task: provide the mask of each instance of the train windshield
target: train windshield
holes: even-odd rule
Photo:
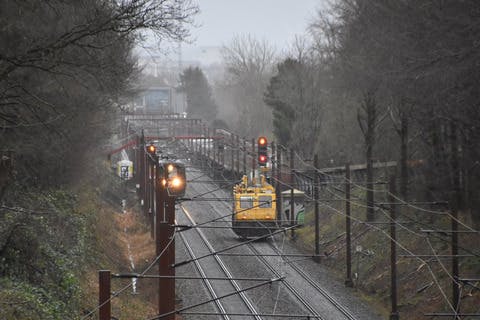
[[[271,208],[272,206],[272,197],[270,196],[260,196],[258,197],[259,207],[262,208]]]
[[[240,196],[240,208],[245,209],[252,208],[253,206],[253,197],[242,196],[241,198]]]

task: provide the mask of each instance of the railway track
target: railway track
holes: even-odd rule
[[[276,270],[276,266],[267,259],[265,255],[273,255],[279,256],[288,267],[291,277],[287,277],[282,283],[304,308],[310,312],[312,318],[320,319],[337,319],[358,320],[346,307],[336,300],[333,296],[297,265],[291,261],[286,256],[282,256],[282,252],[270,241],[266,241],[261,243],[251,243],[246,245],[250,250],[258,259],[275,277],[279,277],[284,276]],[[310,286],[310,293],[315,292],[322,297],[325,305],[330,304],[325,309],[330,316],[329,317],[323,316],[313,304],[303,297],[300,291],[289,280],[293,277],[299,277],[304,280],[301,282]],[[215,206],[211,205],[212,209],[220,216],[224,216],[224,212]],[[231,211],[231,205],[222,201],[218,201],[224,206],[226,210]],[[331,318],[331,313],[335,311],[339,313],[337,317]],[[270,250],[270,252],[261,252],[260,249],[265,250]],[[218,197],[216,193],[212,193],[212,197]],[[304,285],[301,289],[305,290]],[[223,219],[226,221],[229,219]]]
[[[217,308],[220,313],[226,314],[225,308],[219,299],[216,293],[210,280],[208,280],[205,271],[198,260],[195,260],[196,258],[194,251],[188,242],[183,233],[179,233],[183,243],[189,254],[191,259],[194,259],[194,264],[195,268],[200,275],[203,279],[202,280],[209,293],[215,304]],[[230,320],[230,317],[224,314],[223,319]]]
[[[311,314],[311,318],[324,320],[327,318],[322,317],[317,311],[307,300],[303,298],[299,291],[295,289],[295,287],[289,283],[287,278],[283,283],[284,285],[293,295]],[[256,249],[254,245],[250,243],[246,245],[253,253],[257,255],[257,257],[268,270],[273,274],[277,276],[282,276],[276,269],[274,265],[273,265]]]
[[[282,259],[292,268],[304,279],[313,287],[333,305],[341,312],[343,313],[348,320],[357,320],[357,318],[344,306],[340,303],[330,294],[323,288],[311,277],[296,264],[289,261],[288,257],[283,256]],[[275,246],[272,243],[268,242],[268,244],[272,249],[276,253],[282,257],[282,252]]]
[[[202,265],[199,260],[194,260],[195,267],[201,276],[211,296],[214,300],[219,312],[224,319],[241,319],[235,316],[230,316],[230,314],[242,314],[242,320],[249,314],[248,318],[259,320],[263,319],[258,313],[254,305],[242,290],[239,284],[235,279],[222,259],[216,255],[212,255],[214,261],[226,278],[230,279],[229,282],[235,291],[237,292],[237,303],[233,304],[233,299],[229,298],[230,302],[225,306],[219,298],[222,294],[218,293],[215,285],[210,280],[206,279],[209,273],[212,274],[212,264],[210,263],[208,273],[205,269]],[[201,230],[198,228],[192,228],[200,240],[201,243],[207,248],[209,253],[213,253],[215,251],[212,245]],[[191,242],[183,233],[180,233],[183,242],[192,259],[196,259]],[[191,215],[183,205],[179,206],[184,215],[189,221],[191,225],[195,225],[196,223]],[[243,304],[245,308],[243,312],[239,312],[239,305]],[[230,313],[226,310],[232,309],[232,305],[236,306]],[[200,245],[197,241],[196,246]],[[225,291],[225,287],[221,291]]]

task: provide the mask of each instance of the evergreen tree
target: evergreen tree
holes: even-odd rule
[[[210,122],[216,118],[218,108],[212,96],[211,88],[202,70],[198,67],[190,67],[185,69],[180,76],[181,90],[185,92],[187,101],[187,112],[190,118],[201,118],[209,122]]]
[[[295,120],[295,102],[298,98],[298,94],[294,93],[298,90],[298,82],[294,79],[300,65],[297,60],[287,59],[278,65],[278,73],[271,78],[265,94],[265,103],[272,108],[273,120],[273,131],[280,144],[284,145],[288,145],[290,141],[292,133],[292,125]]]
[[[272,108],[273,120],[273,131],[280,144],[295,147],[300,154],[309,157],[313,151],[312,145],[314,145],[321,124],[322,106],[322,99],[320,96],[319,84],[320,74],[314,65],[291,58],[287,58],[277,66],[279,73],[272,77],[266,91],[264,98],[265,103]]]

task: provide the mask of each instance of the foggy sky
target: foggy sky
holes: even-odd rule
[[[289,45],[296,34],[304,34],[307,26],[314,16],[316,10],[324,0],[202,0],[198,0],[201,12],[194,18],[198,27],[192,29],[192,35],[195,42],[184,47],[221,46],[230,42],[234,35],[243,34],[250,34],[259,39],[266,39],[280,50]]]

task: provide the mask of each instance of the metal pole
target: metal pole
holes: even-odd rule
[[[192,151],[193,147],[192,148],[193,144],[193,139],[191,138],[192,134],[193,121],[191,120],[190,119],[189,124],[188,129],[187,127],[189,137],[190,137],[188,141],[189,145],[189,149],[192,154],[193,154],[193,149]]]
[[[148,215],[148,204],[147,200],[148,192],[148,163],[147,154],[148,153],[144,152],[143,163],[143,178],[142,176],[143,182],[143,200],[142,198],[143,204],[142,202],[143,207],[143,211],[145,215]]]
[[[198,162],[198,150],[199,146],[198,139],[195,139],[194,147],[195,161]],[[195,126],[194,131],[194,136],[196,137],[198,134],[198,120],[195,120],[194,125]]]
[[[111,320],[111,304],[110,300],[111,286],[110,279],[111,281],[110,274],[110,270],[100,270],[99,273],[99,320]]]
[[[153,159],[149,157],[148,158],[150,174],[149,175],[149,189],[148,187],[149,193],[149,204],[150,202],[149,208],[150,208],[148,213],[150,216],[150,226],[151,224],[150,232],[153,238],[154,235],[155,237],[155,209],[156,205],[155,200],[156,202],[155,185],[155,178],[156,172],[155,174],[158,165],[158,161],[157,156],[153,156]]]
[[[206,165],[207,146],[207,125],[204,125],[203,128],[203,135],[202,133],[203,141],[203,150],[202,163],[202,167],[203,169]]]
[[[214,172],[214,168],[216,155],[217,146],[216,133],[215,129],[212,129],[211,133],[212,135],[212,151],[211,158],[212,156],[211,167],[212,173]]]
[[[159,223],[158,230],[160,234],[159,245],[157,248],[157,255],[160,255],[164,251],[159,260],[159,276],[163,276],[163,278],[159,278],[159,314],[169,313],[175,309],[175,269],[171,266],[175,264],[175,244],[173,236],[173,223],[175,216],[175,197],[168,196],[165,192],[164,211],[166,220]],[[174,320],[176,315],[172,314],[164,318],[168,320]]]
[[[256,160],[257,156],[258,157],[257,153],[255,149],[255,140],[256,139],[252,138],[252,171],[252,182],[254,177],[255,178]]]
[[[247,152],[246,139],[244,136],[243,141],[243,174],[246,175],[247,175],[246,162],[247,164]]]
[[[271,159],[271,175],[270,184],[275,187],[275,191],[278,186],[277,185],[277,181],[275,180],[276,176],[276,162],[275,160],[276,148],[275,144],[272,140],[271,145],[272,154]]]
[[[281,146],[277,144],[277,158],[276,156],[277,168],[276,170],[277,174],[277,186],[276,190],[277,206],[277,215],[278,219],[283,220],[283,199],[281,191],[283,187],[281,183],[283,182],[282,177],[282,163],[281,150]]]
[[[206,124],[205,127],[205,155],[204,153],[205,161],[205,170],[209,169],[208,168],[210,151],[210,136],[209,128]]]
[[[210,141],[210,129],[211,128],[207,127],[207,158],[207,170],[209,165],[210,160],[211,150],[212,145]]]
[[[140,170],[139,171],[140,157],[140,151],[139,149],[141,144],[140,137],[141,136],[136,135],[135,140],[136,140],[136,144],[134,148],[134,159],[133,170],[134,182],[135,180],[138,185],[138,177]],[[139,191],[137,188],[137,195]]]
[[[233,179],[235,179],[235,174],[234,157],[235,156],[234,149],[234,136],[232,133],[230,137],[230,141],[231,159],[231,170]]]
[[[240,175],[240,139],[238,135],[236,135],[236,171],[237,173],[236,177],[237,179]]]
[[[225,153],[226,145],[226,137],[223,137],[222,141],[221,158],[221,167],[223,171],[225,168],[225,155],[226,151]]]
[[[452,274],[453,278],[452,283],[452,300],[453,306],[458,314],[460,311],[460,293],[458,281],[459,275],[458,247],[458,212],[455,208],[452,212],[451,223],[451,228],[452,232],[451,237],[451,243],[452,265]]]
[[[391,307],[390,320],[398,320],[399,316],[397,308],[397,279],[396,256],[396,212],[395,199],[393,195],[396,193],[395,176],[391,176],[389,183],[389,201],[391,202],[390,209],[390,215],[391,223],[390,221],[391,255]]]
[[[451,240],[452,266],[452,303],[456,313],[460,313],[460,290],[458,281],[459,275],[458,246],[458,212],[460,208],[462,200],[461,190],[460,169],[458,154],[457,127],[453,120],[450,125],[450,139],[452,159],[451,165],[454,176],[454,182],[455,196],[451,218],[451,231],[452,229]],[[458,317],[453,318],[457,319]]]
[[[346,179],[345,188],[345,195],[346,199],[345,203],[346,223],[346,274],[345,285],[348,287],[353,287],[352,272],[351,237],[351,207],[350,196],[351,192],[350,165],[346,163],[345,168],[345,181]]]
[[[218,160],[218,141],[215,137],[213,145],[213,153],[212,170],[212,177],[215,177],[216,169],[216,164]],[[216,137],[216,128],[212,129],[213,135]]]
[[[295,210],[294,201],[294,150],[290,148],[290,182],[291,186],[290,197],[291,202],[290,203],[290,226],[293,226],[295,222],[295,215],[294,208]],[[291,230],[291,235],[292,239],[295,235],[295,232],[293,228]]]
[[[319,187],[320,180],[319,182],[318,163],[318,156],[316,153],[314,156],[314,171],[315,169],[314,178],[314,199],[315,203],[314,204],[315,226],[315,253],[316,257],[313,259],[317,262],[321,261],[320,260],[319,235]]]
[[[145,214],[148,215],[150,210],[150,195],[151,191],[150,184],[150,160],[148,154],[149,153],[146,153],[145,160],[146,171],[145,180],[145,186],[146,184],[145,193]]]
[[[203,163],[202,159],[203,139],[201,139],[202,132],[203,126],[201,123],[199,126],[199,131],[197,135],[198,147],[199,145],[198,154],[199,164],[202,169]]]
[[[144,169],[145,149],[143,130],[142,129],[142,134],[140,138],[139,149],[139,162],[138,160],[139,171],[136,180],[138,181],[139,187],[139,196],[141,201],[143,201],[144,197],[144,175],[145,177]]]
[[[168,196],[167,189],[163,187],[162,180],[168,178],[166,170],[162,170],[158,169],[156,177],[156,203],[156,255],[159,256],[159,263],[158,275],[162,277],[175,275],[174,270],[171,265],[175,263],[175,246],[172,238],[173,234],[173,227],[175,216],[175,210],[174,197]],[[158,311],[160,315],[174,310],[175,296],[174,278],[159,278]],[[164,318],[168,320],[174,320],[174,314]]]

